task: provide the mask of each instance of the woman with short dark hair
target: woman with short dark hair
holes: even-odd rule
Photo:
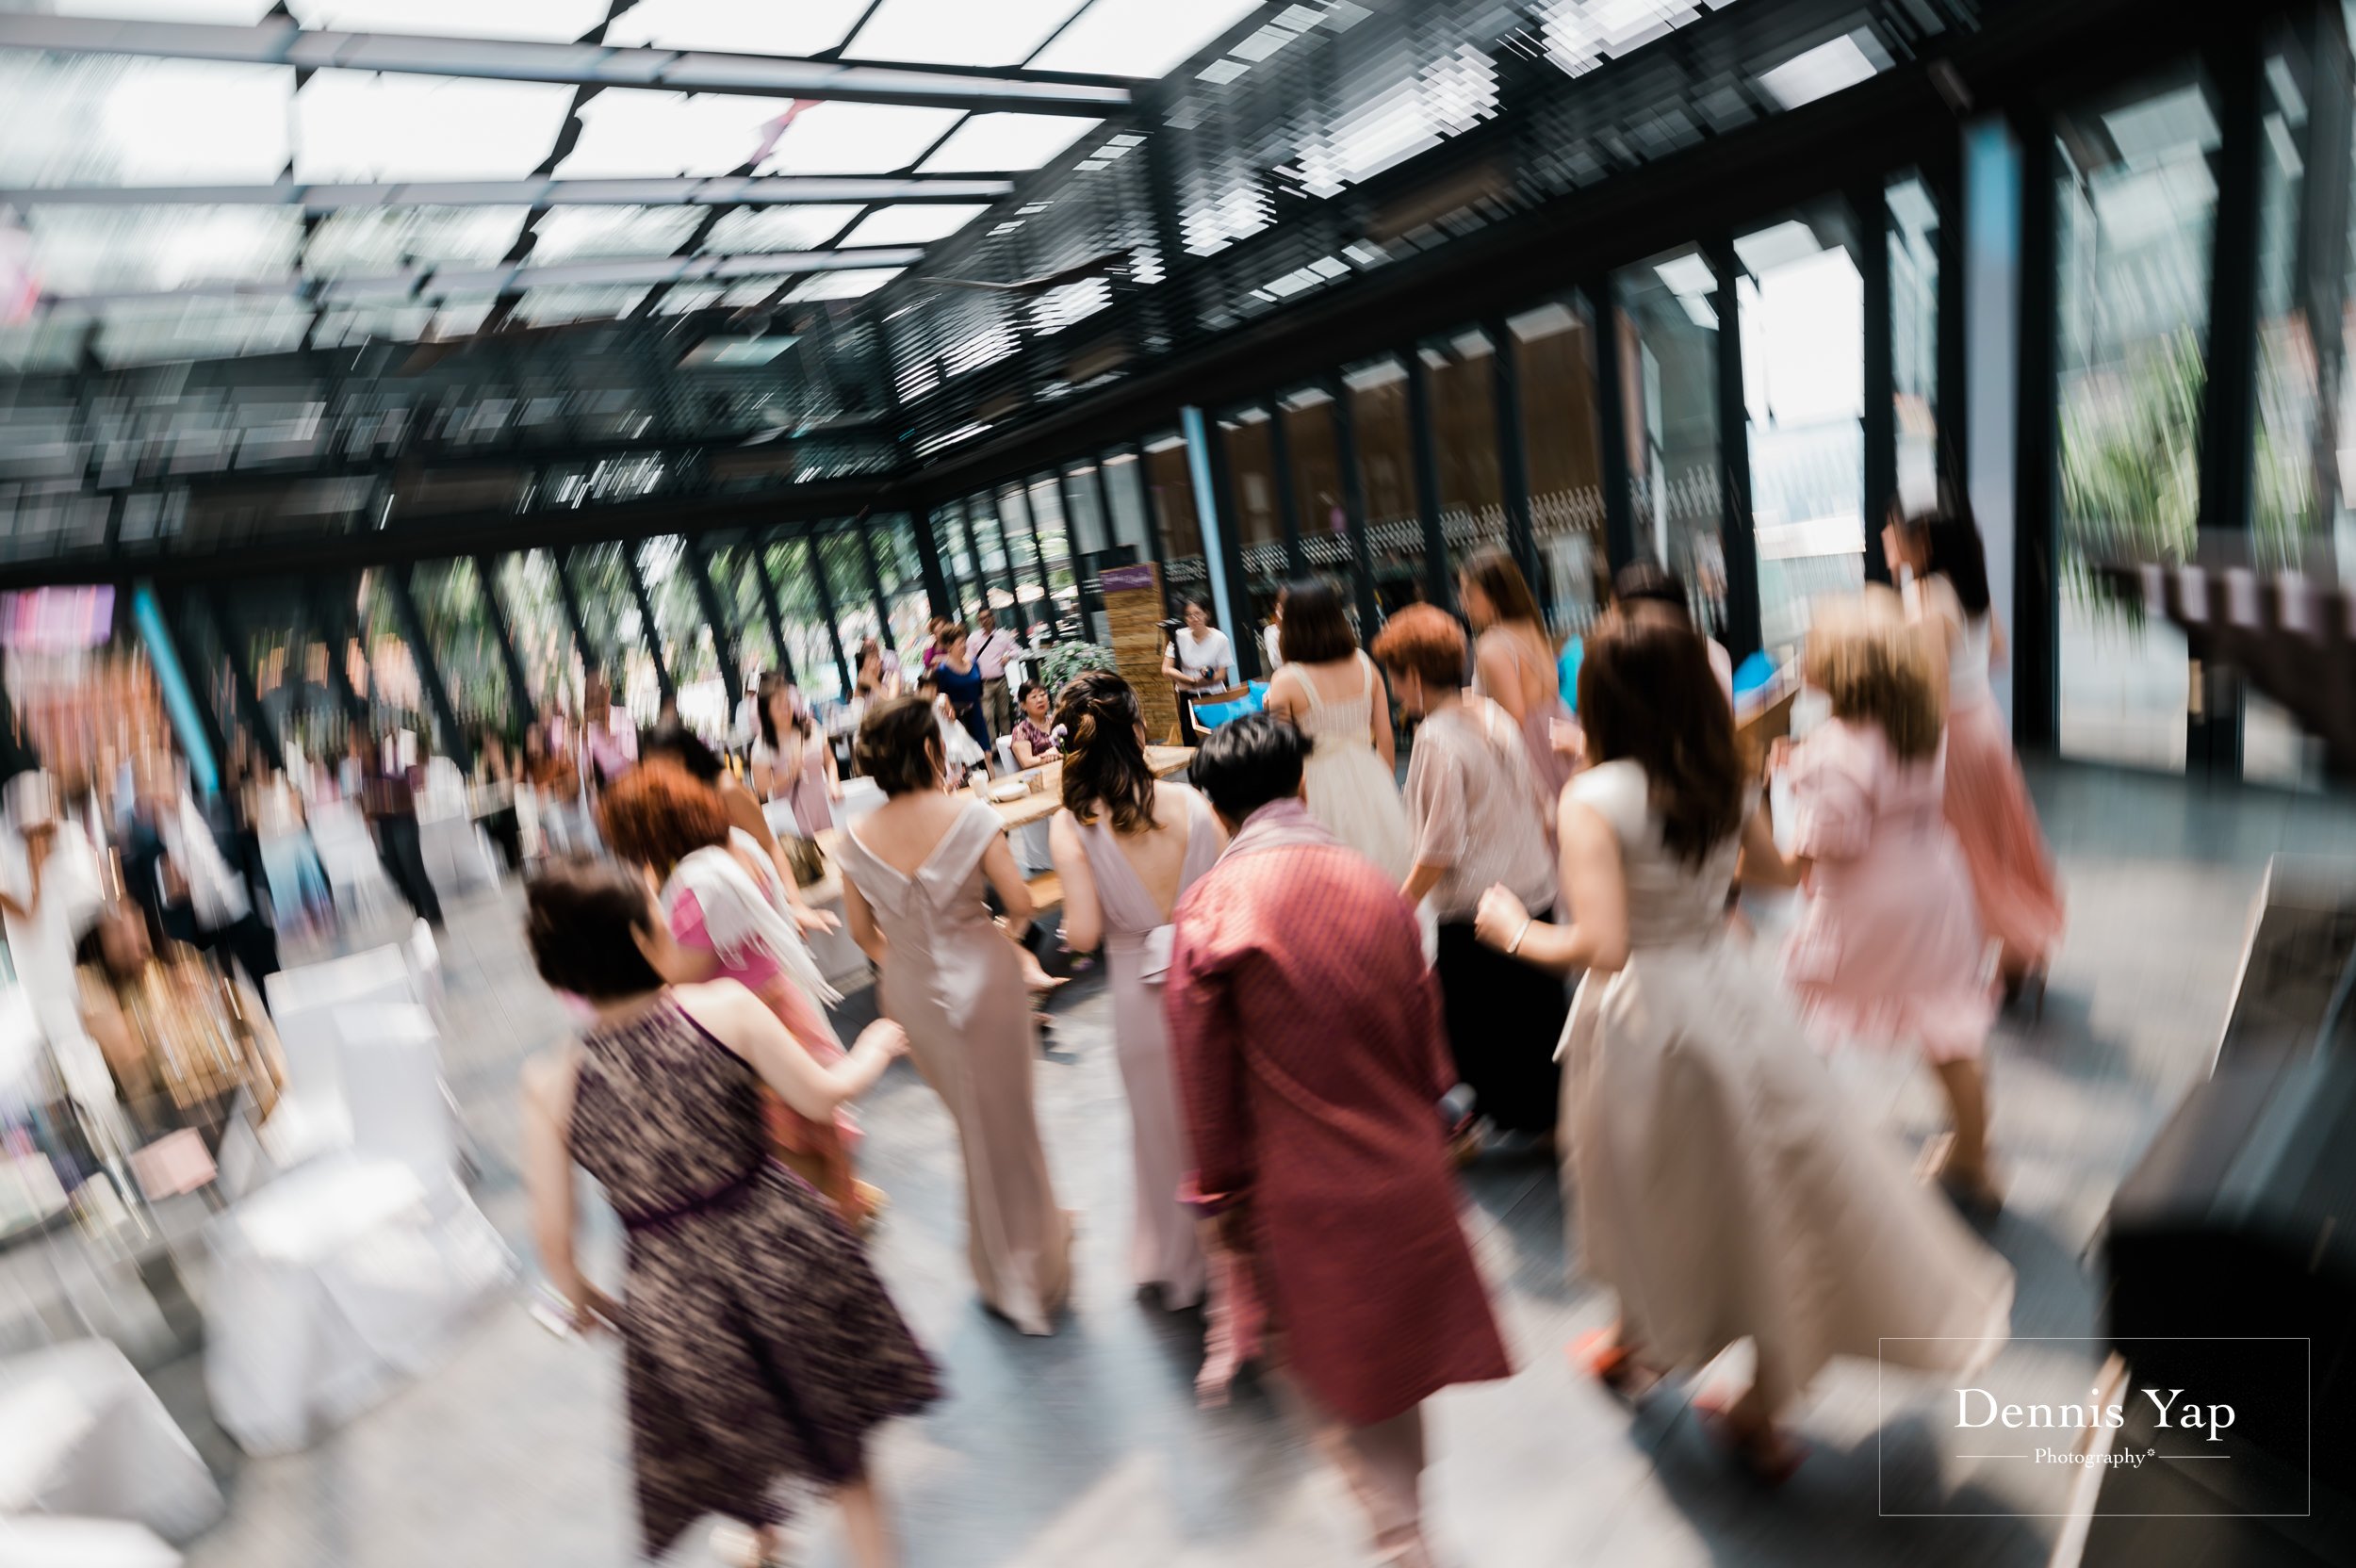
[[[585,1003],[592,1019],[580,1039],[529,1063],[524,1075],[524,1169],[543,1266],[582,1332],[608,1327],[621,1335],[642,1550],[662,1557],[695,1519],[714,1512],[755,1526],[758,1560],[765,1560],[788,1511],[781,1482],[830,1489],[841,1505],[851,1556],[863,1568],[889,1568],[895,1552],[865,1463],[868,1436],[881,1421],[918,1411],[940,1396],[935,1374],[856,1240],[811,1190],[768,1159],[758,1092],[765,1085],[802,1116],[821,1120],[869,1088],[907,1045],[897,1025],[879,1021],[832,1068],[817,1067],[755,996],[731,980],[668,986],[673,943],[642,882],[615,867],[581,862],[558,865],[527,884],[526,938],[544,980]],[[599,1181],[626,1233],[624,1298],[618,1305],[584,1281],[576,1256],[575,1162]]]
[[[1411,862],[1412,830],[1395,781],[1396,754],[1388,694],[1372,662],[1361,651],[1335,590],[1322,580],[1301,580],[1284,590],[1285,663],[1269,681],[1266,711],[1296,726],[1312,743],[1305,778],[1307,808],[1338,838],[1372,861],[1396,884],[1405,881]]]
[[[855,752],[861,773],[875,779],[887,799],[842,833],[839,847],[849,930],[876,966],[882,1009],[908,1029],[917,1067],[955,1118],[966,1174],[970,1259],[984,1301],[1027,1333],[1049,1333],[1070,1288],[1070,1219],[1057,1201],[1039,1133],[1031,1083],[1037,1042],[1017,942],[1035,910],[993,808],[968,795],[943,792],[945,756],[931,708],[919,698],[878,703],[862,720]],[[986,897],[994,890],[1006,914],[1004,929],[994,921]]]
[[[1011,731],[1011,747],[1018,769],[1035,768],[1055,760],[1061,751],[1055,734],[1050,728],[1051,696],[1045,684],[1035,680],[1023,682],[1018,696],[1019,716]]]

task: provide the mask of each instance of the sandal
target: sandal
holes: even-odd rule
[[[1640,1361],[1632,1349],[1618,1339],[1616,1327],[1591,1331],[1577,1337],[1564,1349],[1574,1367],[1587,1374],[1622,1402],[1632,1407],[1639,1405],[1663,1382],[1667,1374]]]
[[[1693,1397],[1690,1404],[1704,1431],[1759,1484],[1774,1489],[1786,1483],[1808,1456],[1807,1443],[1771,1423],[1763,1429],[1743,1429],[1730,1417],[1731,1401],[1715,1395],[1704,1395]]]

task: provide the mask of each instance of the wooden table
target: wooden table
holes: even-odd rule
[[[976,793],[970,786],[957,793],[987,803],[1000,815],[1004,830],[1010,831],[1042,823],[1061,808],[1060,792],[1053,788],[1035,791],[1007,801],[993,800]],[[827,874],[821,882],[800,890],[805,900],[815,906],[841,901],[840,843],[843,828],[824,830],[816,839],[828,861]],[[1186,768],[1194,756],[1193,747],[1151,745],[1145,749],[1148,763],[1156,777],[1167,777]],[[1038,914],[1060,908],[1064,895],[1059,876],[1050,869],[1026,878]]]

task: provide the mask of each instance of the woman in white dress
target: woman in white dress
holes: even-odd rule
[[[1178,698],[1183,728],[1190,743],[1196,738],[1187,704],[1206,694],[1230,689],[1235,684],[1235,663],[1234,650],[1224,633],[1212,625],[1209,608],[1201,598],[1188,598],[1182,603],[1182,624],[1166,647],[1162,674],[1172,681]]]
[[[1341,841],[1371,860],[1396,883],[1404,883],[1414,859],[1414,829],[1395,779],[1395,743],[1387,691],[1373,663],[1360,649],[1335,591],[1320,580],[1291,583],[1284,591],[1285,665],[1270,680],[1265,710],[1295,724],[1314,743],[1304,770],[1305,801],[1311,813]]]
[[[1634,1399],[1671,1372],[1699,1369],[1738,1339],[1754,1341],[1755,1380],[1737,1399],[1695,1406],[1730,1452],[1762,1479],[1781,1480],[1801,1457],[1776,1419],[1835,1355],[1962,1374],[1983,1364],[2008,1336],[2010,1269],[1909,1174],[1893,1140],[1848,1103],[1808,1037],[1772,963],[1728,935],[1725,896],[1741,857],[1746,880],[1791,879],[1741,767],[1729,713],[1699,639],[1689,630],[1613,615],[1590,635],[1578,688],[1591,766],[1568,786],[1560,807],[1561,872],[1574,923],[1536,923],[1502,886],[1484,895],[1477,923],[1481,941],[1556,972],[1585,969],[1564,1033],[1563,1128],[1571,1152],[1564,1168],[1586,1267],[1618,1294],[1619,1325],[1576,1351],[1608,1388]]]

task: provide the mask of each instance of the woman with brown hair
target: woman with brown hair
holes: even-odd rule
[[[783,1482],[828,1491],[841,1505],[849,1558],[861,1568],[888,1568],[897,1558],[866,1463],[870,1433],[884,1420],[915,1413],[939,1396],[938,1379],[858,1242],[811,1191],[767,1158],[761,1106],[764,1092],[821,1125],[873,1085],[908,1043],[896,1025],[877,1021],[842,1059],[823,1068],[799,1050],[766,1007],[736,983],[667,984],[682,960],[638,878],[612,866],[569,861],[527,884],[526,938],[543,980],[585,1004],[592,1018],[578,1040],[532,1060],[524,1070],[523,1163],[535,1238],[548,1279],[582,1331],[610,1329],[620,1335],[642,1550],[660,1558],[698,1516],[716,1512],[755,1527],[751,1560],[769,1563],[787,1510]],[[599,1181],[625,1231],[625,1291],[618,1303],[585,1282],[576,1253],[575,1163]]]
[[[825,1009],[841,999],[819,971],[790,913],[780,877],[746,835],[732,829],[718,792],[664,756],[631,768],[605,791],[599,806],[601,830],[617,858],[641,869],[657,896],[678,965],[665,977],[681,984],[731,977],[761,999],[795,1040],[823,1068],[841,1060],[842,1047]],[[861,1225],[878,1208],[881,1193],[853,1176],[852,1154],[859,1131],[847,1110],[829,1122],[812,1122],[780,1102],[769,1107],[777,1156],[826,1196],[847,1223]]]
[[[1161,998],[1170,950],[1172,911],[1182,894],[1216,862],[1226,839],[1206,801],[1186,784],[1156,779],[1145,757],[1142,711],[1134,689],[1118,674],[1090,671],[1078,676],[1063,692],[1056,720],[1068,735],[1061,777],[1063,808],[1050,822],[1050,849],[1064,890],[1063,939],[1073,953],[1104,947],[1112,994],[1117,1058],[1133,1121],[1135,1200],[1131,1266],[1137,1286],[1156,1288],[1164,1307],[1194,1306],[1204,1296],[1205,1263],[1192,1213],[1179,1201],[1180,1184],[1194,1165],[1184,1135]]]
[[[1863,605],[1820,615],[1808,639],[1806,679],[1829,699],[1832,718],[1782,755],[1792,811],[1792,845],[1809,894],[1785,956],[1785,971],[1810,1025],[1829,1040],[1914,1045],[1930,1063],[1950,1106],[1955,1128],[1933,1161],[1937,1178],[1968,1216],[1992,1216],[2002,1204],[1987,1161],[1987,1102],[1981,1058],[1996,1006],[1983,957],[1987,946],[1963,858],[1942,809],[1942,714],[1928,650],[1902,621]]]
[[[1285,663],[1269,680],[1265,710],[1294,725],[1313,743],[1303,776],[1309,811],[1345,844],[1366,856],[1396,884],[1408,877],[1414,835],[1395,780],[1395,741],[1388,694],[1372,661],[1361,650],[1334,589],[1314,578],[1290,583],[1284,594]]]
[[[1071,1286],[1071,1218],[1058,1204],[1040,1140],[1031,1084],[1038,1039],[1023,984],[1019,940],[1036,909],[994,809],[985,802],[943,792],[945,753],[931,705],[911,696],[879,703],[863,718],[855,749],[859,774],[875,778],[887,798],[843,832],[839,851],[849,931],[876,966],[881,1008],[908,1031],[916,1066],[955,1119],[966,1181],[970,1260],[984,1303],[1029,1334],[1049,1334]],[[1006,911],[1003,928],[993,918],[986,898],[994,891]]]
[[[1521,729],[1525,746],[1550,803],[1568,780],[1577,764],[1556,745],[1556,726],[1571,727],[1574,715],[1561,694],[1556,645],[1546,629],[1537,602],[1518,567],[1505,551],[1486,546],[1470,553],[1458,574],[1459,603],[1476,636],[1472,690],[1497,703]]]
[[[1503,886],[1484,895],[1476,925],[1481,941],[1559,974],[1585,970],[1563,1037],[1565,1177],[1586,1267],[1617,1292],[1620,1321],[1574,1350],[1612,1391],[1633,1400],[1674,1371],[1700,1369],[1737,1339],[1753,1340],[1754,1381],[1737,1399],[1696,1406],[1738,1460],[1762,1479],[1781,1480],[1802,1456],[1776,1420],[1828,1359],[1843,1354],[1942,1371],[1980,1366],[2007,1336],[2012,1277],[1949,1209],[1909,1180],[1893,1145],[1845,1101],[1775,972],[1728,935],[1725,898],[1739,858],[1750,857],[1745,880],[1787,872],[1747,783],[1729,713],[1700,641],[1688,629],[1612,615],[1589,636],[1578,691],[1591,762],[1560,802],[1561,878],[1573,920],[1537,923]]]

